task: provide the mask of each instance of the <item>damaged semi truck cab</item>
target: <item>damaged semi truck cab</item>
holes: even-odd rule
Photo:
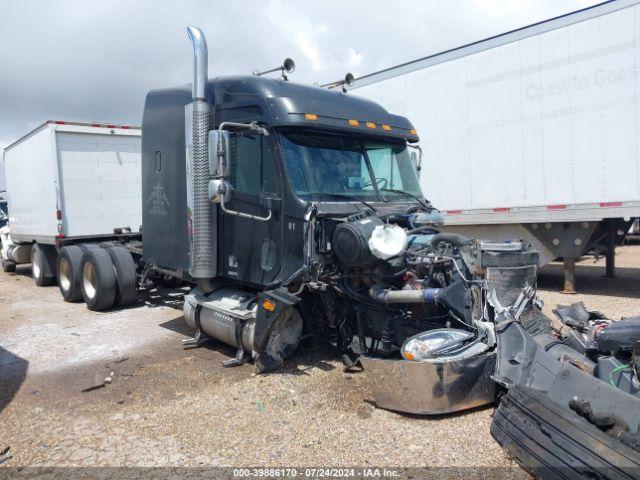
[[[152,91],[146,98],[142,129],[144,261],[153,268],[185,279],[196,285],[184,302],[185,319],[197,332],[190,344],[197,345],[211,337],[238,348],[229,366],[253,359],[259,372],[277,368],[305,335],[314,335],[336,346],[349,366],[362,359],[366,369],[380,372],[374,387],[384,397],[384,389],[394,387],[388,376],[405,364],[420,365],[415,373],[425,379],[445,376],[446,391],[440,403],[382,406],[417,413],[442,413],[493,401],[493,383],[489,378],[495,363],[494,307],[488,302],[493,294],[496,304],[510,306],[520,301],[516,316],[537,318],[539,311],[532,308],[537,253],[522,242],[488,244],[438,232],[443,217],[422,197],[416,173],[418,136],[408,119],[391,114],[376,103],[335,90],[302,85],[255,75],[207,78],[206,43],[201,31],[192,27],[188,31],[194,47],[194,78],[192,86]]]

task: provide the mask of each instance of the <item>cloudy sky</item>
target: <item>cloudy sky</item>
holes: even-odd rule
[[[140,124],[145,93],[150,89],[188,83],[191,79],[191,47],[184,27],[190,24],[202,27],[209,42],[209,76],[247,73],[276,66],[287,56],[294,58],[297,67],[290,80],[305,83],[326,82],[342,78],[348,70],[358,76],[598,3],[593,0],[369,0],[303,2],[291,0],[247,1],[181,0],[57,0],[0,0],[0,149],[47,119]]]

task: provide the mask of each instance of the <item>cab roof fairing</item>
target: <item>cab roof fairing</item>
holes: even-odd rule
[[[221,113],[226,111],[233,115],[235,121],[251,121],[256,120],[273,127],[292,126],[334,130],[345,132],[388,138],[402,139],[412,143],[419,141],[418,135],[412,132],[415,128],[407,118],[391,114],[378,104],[365,98],[343,93],[339,91],[304,85],[276,79],[254,76],[216,77],[207,83],[207,100],[215,106],[216,123],[219,123]],[[305,114],[311,114],[318,117],[310,121]],[[351,125],[348,120],[358,120],[358,126]],[[391,128],[384,130],[383,125]],[[366,125],[371,125],[375,124],[375,128]]]

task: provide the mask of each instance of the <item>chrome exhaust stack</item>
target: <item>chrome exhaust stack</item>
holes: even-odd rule
[[[193,46],[194,74],[192,89],[192,96],[193,100],[205,100],[205,93],[208,76],[208,50],[205,36],[199,28],[191,26],[186,29]]]
[[[212,279],[216,274],[216,242],[213,230],[215,214],[214,208],[209,201],[209,184],[210,176],[208,135],[212,120],[211,109],[206,99],[206,91],[208,71],[208,53],[206,40],[202,31],[196,27],[190,26],[187,31],[193,46],[194,75],[192,87],[192,102],[185,106],[185,135],[186,157],[187,200],[188,232],[190,245],[189,252],[189,274],[196,280]]]

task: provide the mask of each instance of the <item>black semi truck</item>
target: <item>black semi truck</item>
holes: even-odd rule
[[[419,139],[409,119],[390,114],[378,104],[334,89],[306,86],[256,75],[207,79],[206,44],[201,31],[188,29],[195,48],[193,86],[152,91],[147,96],[142,124],[143,214],[142,262],[153,271],[163,271],[196,284],[184,303],[185,320],[197,331],[190,344],[198,345],[212,336],[238,348],[229,366],[253,359],[259,373],[276,368],[295,350],[302,336],[316,333],[336,345],[348,365],[354,364],[364,355],[382,358],[398,355],[405,340],[417,333],[437,329],[435,343],[465,338],[456,354],[460,361],[492,348],[493,329],[483,318],[486,293],[480,285],[481,269],[465,270],[460,251],[466,251],[471,265],[485,254],[508,258],[508,267],[519,267],[518,273],[510,276],[512,294],[535,282],[536,252],[522,242],[488,245],[436,232],[443,217],[422,196],[416,173],[415,146]],[[496,357],[486,354],[476,379],[483,384],[475,399],[464,398],[465,406],[491,401],[494,389],[488,380]],[[460,408],[443,404],[440,409]]]
[[[229,367],[252,360],[258,373],[277,369],[305,338],[312,336],[336,347],[348,368],[362,368],[370,378],[376,403],[384,408],[417,414],[442,414],[494,402],[498,393],[508,390],[491,432],[527,468],[581,468],[585,473],[605,462],[612,468],[639,468],[640,369],[640,322],[607,324],[583,311],[563,319],[566,329],[554,332],[535,295],[538,254],[526,241],[485,242],[441,231],[442,216],[423,196],[416,176],[418,134],[408,119],[388,113],[382,106],[338,89],[299,85],[288,81],[283,73],[293,65],[284,63],[282,80],[256,75],[207,78],[207,45],[200,29],[188,27],[195,54],[193,86],[150,91],[146,99],[142,125],[142,238],[85,247],[71,256],[62,247],[59,258],[67,258],[67,281],[59,283],[65,299],[89,298],[90,308],[102,310],[133,301],[137,290],[176,278],[194,286],[183,302],[185,318],[196,334],[184,346],[199,346],[213,338],[237,348],[237,354],[226,362]],[[554,429],[559,420],[570,423],[571,431]]]

